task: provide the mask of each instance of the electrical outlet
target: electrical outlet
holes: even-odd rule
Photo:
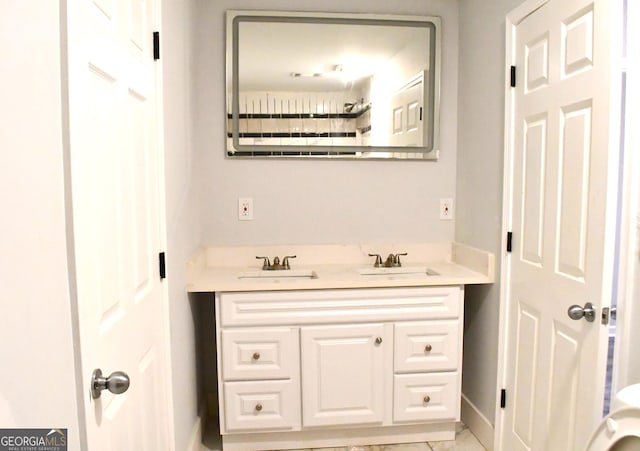
[[[238,198],[238,219],[241,221],[253,220],[253,198]]]
[[[454,219],[453,200],[449,198],[441,198],[440,201],[440,211],[439,216],[440,220],[450,220]]]

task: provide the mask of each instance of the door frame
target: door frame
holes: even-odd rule
[[[165,159],[164,121],[163,73],[163,64],[161,58],[154,59],[155,117],[155,144],[158,148],[157,168],[158,174],[157,178],[159,227],[159,247],[158,252],[166,252],[167,246],[166,178]],[[163,365],[161,369],[165,383],[167,408],[163,416],[168,423],[166,432],[169,445],[169,451],[176,451],[176,445],[174,399],[172,361],[170,310],[169,279],[165,278],[161,282],[161,321]],[[158,32],[159,36],[163,36],[162,23],[162,0],[156,0],[152,19],[153,29],[148,32]],[[162,56],[162,39],[158,44]]]
[[[508,301],[510,294],[510,267],[511,253],[507,252],[507,233],[512,231],[513,199],[514,199],[513,170],[514,136],[513,132],[515,103],[515,90],[510,86],[511,68],[516,62],[516,36],[517,26],[526,18],[552,0],[527,0],[507,14],[505,18],[504,117],[503,185],[503,198],[500,288],[500,306],[499,317],[500,331],[498,343],[498,355],[495,414],[494,421],[494,449],[501,451],[505,417],[504,412],[500,405],[501,391],[506,386],[509,369],[507,365],[508,350],[510,345],[508,335],[511,325],[509,324],[510,308]],[[609,171],[609,175],[607,183],[608,211],[615,215],[615,202],[613,198],[619,196],[628,197],[631,183],[627,177],[640,175],[640,170],[636,170],[634,175],[631,170],[626,170],[623,179],[624,183],[618,192],[618,177],[611,177],[614,171],[618,173],[618,164],[613,164]],[[619,277],[611,277],[611,282],[632,284],[632,273],[621,268]],[[609,134],[609,146],[616,140],[620,141],[619,129]],[[631,145],[624,149],[624,157],[627,162],[632,160]],[[621,23],[621,8],[614,8],[613,20],[620,19],[618,23]],[[612,103],[620,106],[620,93],[611,95]],[[620,82],[612,78],[612,91],[620,87]],[[605,256],[605,261],[619,258],[619,255]],[[614,360],[614,381],[618,362]],[[636,156],[634,163],[640,163],[640,157]],[[615,125],[610,116],[609,126]],[[609,230],[617,228],[606,226]],[[619,119],[616,126],[620,127]],[[623,0],[616,0],[621,4]],[[616,60],[614,54],[612,61]]]

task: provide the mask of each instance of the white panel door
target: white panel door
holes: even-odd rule
[[[169,393],[163,316],[165,295],[158,272],[158,252],[162,248],[164,228],[161,216],[161,149],[158,135],[156,94],[158,87],[152,47],[154,14],[158,4],[153,0],[72,0],[67,2],[68,26],[69,130],[75,261],[88,446],[92,451],[167,450],[172,449]],[[106,390],[95,401],[90,395],[90,376],[97,367],[107,376],[114,371],[125,371],[132,383],[126,393],[115,395]]]
[[[423,73],[391,97],[390,146],[405,146],[418,147],[423,145],[424,133],[423,111],[424,97],[424,76]]]
[[[365,324],[359,325],[301,327],[302,402],[303,410],[303,427],[318,426],[377,423],[383,422],[385,375],[390,378],[393,370],[385,366],[384,346],[392,346],[391,337],[386,340],[384,324]]]
[[[618,149],[610,146],[609,120],[616,107],[611,105],[610,68],[611,0],[551,0],[517,25],[514,46],[518,80],[513,94],[512,201],[511,223],[513,234],[513,249],[507,260],[510,277],[507,282],[508,324],[506,364],[506,405],[502,426],[502,440],[498,450],[581,450],[602,415],[606,360],[607,326],[600,324],[601,310],[610,304],[614,225],[610,191],[615,187],[613,167]],[[584,306],[589,301],[596,307],[595,321],[569,319],[568,309],[573,304]]]

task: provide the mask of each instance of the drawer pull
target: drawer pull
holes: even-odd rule
[[[258,413],[259,412],[261,411],[263,407],[261,403],[257,403],[259,404],[256,404],[255,409]]]
[[[258,352],[254,352],[252,356],[252,359],[255,360],[259,360],[260,358],[260,353]]]
[[[425,404],[430,402],[430,398],[429,395],[425,395],[423,399],[423,401]]]
[[[424,349],[425,353],[427,353],[431,352],[432,348],[433,347],[429,344],[427,344]]]
[[[377,337],[375,340],[375,344],[378,345],[380,345],[382,343],[382,339],[381,337]]]

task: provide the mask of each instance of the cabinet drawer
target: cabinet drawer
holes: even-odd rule
[[[291,380],[281,380],[279,381],[230,382],[224,382],[225,428],[227,432],[232,432],[266,430],[300,430],[300,409],[299,384]]]
[[[422,374],[402,374],[394,376],[394,399],[393,422],[412,422],[428,420],[458,420],[460,407],[459,380],[458,373],[426,373]]]
[[[402,323],[397,323],[394,328],[394,371],[399,372],[453,371],[458,369],[460,343],[459,320],[441,320],[439,321],[429,321]]]
[[[385,288],[346,290],[318,290],[222,293],[218,294],[221,314],[220,321],[222,326],[306,324],[328,324],[358,322],[426,319],[457,318],[462,307],[462,300],[460,286],[437,286],[435,287]]]
[[[222,331],[222,364],[223,380],[230,380],[290,379],[294,373],[298,371],[299,363],[299,334],[296,328],[283,327],[277,328],[268,328],[232,329]]]

